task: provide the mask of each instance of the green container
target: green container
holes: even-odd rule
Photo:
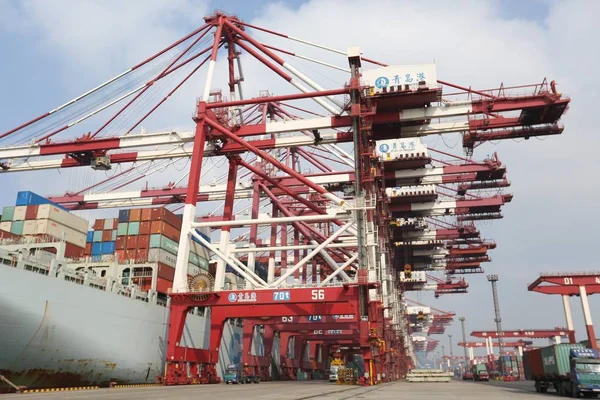
[[[93,242],[102,242],[103,231],[94,231],[93,236]]]
[[[472,371],[473,373],[477,373],[483,371],[487,371],[487,365],[485,364],[476,364],[472,366]]]
[[[139,234],[139,230],[140,222],[129,222],[129,225],[127,231],[127,235],[137,235]]]
[[[24,221],[13,221],[12,224],[11,229],[11,233],[18,235],[22,235],[24,223]]]
[[[208,271],[208,261],[205,259],[196,254],[191,252],[190,254],[189,261],[190,264],[197,266],[203,269]]]
[[[565,377],[570,371],[570,362],[569,357],[571,349],[580,348],[584,348],[584,346],[580,344],[559,344],[553,345],[541,349],[541,354],[544,373],[546,376],[557,377]]]
[[[150,248],[159,248],[164,250],[174,255],[177,255],[178,249],[178,243],[160,234],[152,234],[150,237]]]
[[[1,221],[3,222],[6,221],[12,221],[12,220],[14,216],[14,211],[15,207],[14,206],[10,206],[8,207],[4,207],[3,209]]]
[[[111,241],[116,241],[117,235],[117,230],[113,230],[112,233],[111,237]]]
[[[127,235],[128,227],[128,222],[118,223],[117,234],[119,236],[125,236]]]

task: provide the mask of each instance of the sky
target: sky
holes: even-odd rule
[[[486,273],[497,273],[503,324],[504,329],[548,328],[565,325],[560,298],[527,292],[527,284],[545,271],[594,271],[600,269],[591,250],[597,246],[600,188],[594,177],[599,142],[594,111],[600,91],[600,77],[594,72],[600,60],[600,28],[595,20],[600,10],[600,2],[580,0],[430,1],[426,2],[333,0],[293,1],[207,1],[179,0],[117,1],[3,0],[0,5],[0,131],[4,131],[49,110],[117,74],[201,25],[203,17],[218,8],[254,24],[340,49],[358,45],[366,56],[392,64],[436,63],[438,79],[478,88],[539,83],[546,77],[558,83],[558,90],[572,98],[570,108],[561,122],[566,126],[562,136],[487,144],[476,149],[474,159],[482,159],[496,151],[507,168],[514,200],[504,207],[504,219],[478,224],[483,237],[495,240],[499,246],[491,252],[492,262],[485,265]],[[490,285],[484,275],[470,275],[468,295],[446,295],[434,300],[431,293],[412,293],[408,297],[466,317],[467,330],[495,329]],[[52,171],[1,177],[11,189],[0,192],[0,204],[12,204],[17,190],[34,190],[41,194],[58,194],[70,185],[77,187],[98,179],[89,172]],[[200,80],[180,94],[159,118],[152,121],[149,129],[193,128],[190,117],[202,87]],[[290,88],[274,80],[268,72],[249,62],[245,74],[248,94],[265,88],[277,93],[290,93]],[[586,336],[578,298],[570,300],[579,341]],[[331,85],[339,75],[326,76],[307,63],[292,59],[295,66],[317,71],[318,80]],[[600,300],[591,297],[592,318],[600,322]],[[461,335],[458,320],[448,330],[455,344]],[[314,50],[288,43],[286,48],[312,56]],[[223,83],[224,74],[217,72],[214,84]],[[433,336],[445,344],[448,351],[448,337]],[[272,37],[258,34],[261,41]],[[454,346],[454,355],[463,351]],[[345,66],[343,56],[337,64]],[[459,147],[450,150],[460,154]],[[437,143],[433,137],[427,143]],[[456,146],[456,140],[447,143]]]

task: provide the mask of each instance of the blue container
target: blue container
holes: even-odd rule
[[[121,223],[125,223],[129,222],[129,218],[130,210],[120,210],[119,213],[118,218],[118,222]]]
[[[102,254],[102,244],[101,242],[97,242],[92,244],[91,255],[94,256],[101,256]]]
[[[87,243],[93,242],[94,231],[88,231],[87,235],[86,242],[89,242]]]
[[[115,252],[115,242],[111,242],[113,241],[109,242],[102,242],[102,254],[114,254]]]
[[[67,209],[49,200],[48,199],[30,191],[21,191],[17,193],[15,205],[18,206],[37,205],[50,204],[62,209],[65,210]]]
[[[211,243],[211,239],[210,237],[206,235],[201,232],[199,231],[201,230],[196,229],[196,233],[197,233],[201,236],[209,243]],[[197,243],[200,244],[202,244],[195,236],[191,235],[192,240]]]

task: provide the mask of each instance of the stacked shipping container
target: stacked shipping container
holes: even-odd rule
[[[92,260],[102,259],[106,259],[106,257],[114,257],[115,251],[115,244],[117,236],[117,230],[118,220],[115,218],[111,218],[107,219],[96,219],[93,225],[93,230],[87,233],[86,255],[91,256]]]
[[[520,379],[524,379],[524,375],[523,362],[522,357],[517,355],[513,356],[503,355],[502,360],[504,365],[504,369],[503,373],[507,374],[511,374],[516,377],[519,377]],[[496,362],[497,371],[498,369],[499,371],[501,366],[499,358]]]
[[[88,232],[88,244],[85,254],[93,256],[101,256],[114,253],[119,261],[132,261],[136,263],[151,262],[157,263],[157,277],[156,290],[165,294],[172,285],[176,263],[182,222],[181,218],[163,207],[138,209],[120,210],[117,219],[96,220],[93,231]],[[208,269],[209,252],[206,248],[194,241],[191,245],[191,249],[189,258],[190,270]],[[150,277],[140,277],[135,282],[144,290],[150,289]],[[112,249],[111,253],[105,252]]]
[[[86,233],[88,229],[88,221],[72,214],[51,202],[31,192],[18,192],[16,206],[4,207],[0,224],[0,230],[20,236],[44,237],[50,240],[64,240],[66,244],[65,258],[79,258],[84,255],[86,242]]]

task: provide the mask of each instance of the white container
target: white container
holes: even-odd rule
[[[175,269],[177,258],[178,257],[164,250],[158,248],[154,248],[149,250],[148,259],[149,262],[159,262],[169,266]]]
[[[36,229],[37,221],[35,220],[25,220],[23,228],[22,235],[32,235],[36,234]]]
[[[0,230],[3,231],[10,232],[11,230],[12,225],[12,221],[6,221],[0,223]]]
[[[112,218],[107,218],[109,219],[105,219],[104,224],[103,230],[113,230],[114,223],[114,219]]]
[[[25,220],[25,218],[27,206],[16,206],[14,211],[13,220],[14,221],[21,221]]]
[[[37,220],[44,220],[48,219],[58,223],[64,226],[75,230],[86,235],[89,227],[89,222],[86,220],[59,208],[48,204],[38,206]]]
[[[62,240],[64,234],[65,241],[82,248],[85,248],[86,242],[86,235],[73,229],[48,219],[36,220],[36,227],[35,234],[42,235],[48,235]]]

